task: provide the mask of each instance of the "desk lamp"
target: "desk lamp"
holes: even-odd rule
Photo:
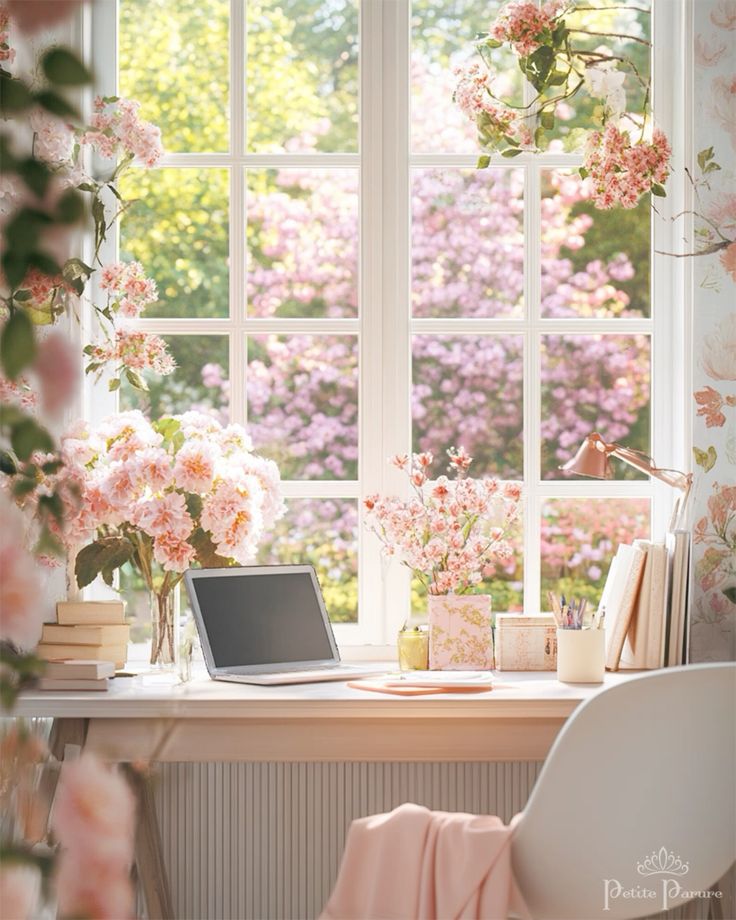
[[[675,470],[656,467],[652,458],[640,451],[617,444],[605,442],[597,432],[592,432],[586,438],[573,458],[562,465],[559,469],[588,477],[602,479],[612,479],[614,474],[610,458],[616,457],[636,469],[677,489],[682,492],[674,509],[670,529],[680,523],[683,515],[692,484],[692,475]]]

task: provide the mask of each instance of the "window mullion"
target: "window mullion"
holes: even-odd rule
[[[538,609],[541,585],[541,540],[540,536],[541,500],[539,485],[541,481],[541,343],[542,328],[540,323],[541,309],[541,193],[540,168],[536,165],[528,165],[525,172],[524,217],[525,251],[525,312],[528,322],[524,345],[524,472],[526,496],[523,527],[524,537],[524,610],[529,613]]]
[[[244,168],[237,162],[244,154],[246,116],[245,76],[246,61],[245,20],[245,0],[231,0],[230,21],[230,146],[229,175],[230,191],[229,214],[229,338],[230,418],[234,423],[247,424],[247,346],[244,324],[246,305],[246,187]]]

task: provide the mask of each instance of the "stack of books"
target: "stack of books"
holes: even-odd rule
[[[606,666],[609,670],[628,669],[651,669],[682,664],[687,660],[687,623],[690,534],[685,529],[668,533],[666,542],[659,543],[642,540],[620,545],[611,564],[598,611],[605,611],[606,641]]]
[[[75,660],[71,659],[63,661],[49,661],[45,668],[44,675],[38,682],[37,689],[44,691],[104,691],[108,689],[108,679],[114,676],[115,670],[114,663],[107,661]]]
[[[39,657],[51,661],[68,659],[111,662],[115,667],[122,668],[126,662],[130,627],[125,622],[125,607],[121,601],[94,601],[74,602],[66,601],[57,603],[57,623],[44,623],[41,641],[37,651]]]

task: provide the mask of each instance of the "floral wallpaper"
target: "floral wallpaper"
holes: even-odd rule
[[[697,169],[694,175],[697,211],[695,248],[707,252],[694,258],[693,335],[694,358],[693,375],[693,468],[696,476],[693,503],[693,559],[689,661],[736,660],[736,241],[736,5],[736,0],[696,0],[694,107],[694,132]]]

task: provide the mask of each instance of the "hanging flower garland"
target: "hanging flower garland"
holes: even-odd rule
[[[665,134],[652,125],[650,107],[650,80],[644,78],[634,61],[603,46],[592,49],[578,43],[580,37],[598,36],[617,40],[624,39],[651,46],[643,37],[574,27],[570,23],[570,15],[585,10],[601,12],[611,8],[578,5],[574,0],[549,0],[540,7],[529,0],[514,0],[504,6],[486,33],[479,34],[474,44],[480,58],[456,70],[458,80],[453,99],[476,126],[483,154],[478,161],[479,168],[487,168],[492,152],[511,158],[525,151],[538,152],[546,149],[555,126],[559,105],[584,90],[601,101],[594,111],[596,129],[587,134],[581,177],[591,179],[591,197],[597,209],[634,208],[644,194],[665,197],[664,184],[669,176],[671,149]],[[504,50],[513,53],[524,76],[536,94],[529,103],[517,105],[496,95],[497,53]],[[628,111],[624,81],[630,73],[642,88],[643,103],[639,112]]]

